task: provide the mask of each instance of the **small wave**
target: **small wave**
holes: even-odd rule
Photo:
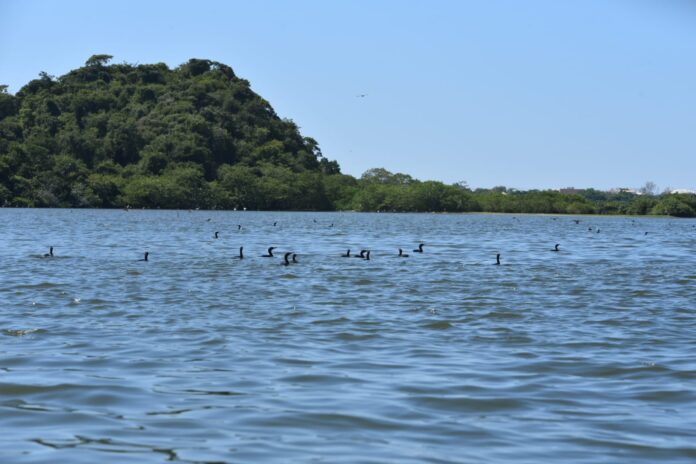
[[[5,335],[18,337],[34,333],[45,333],[46,331],[42,329],[36,328],[31,329],[3,329],[2,333]]]
[[[442,396],[420,395],[411,397],[410,396],[409,401],[418,405],[436,409],[454,412],[455,411],[489,412],[518,410],[526,407],[525,401],[506,397],[494,398],[478,398],[459,396]]]
[[[344,317],[340,317],[340,318],[324,320],[316,320],[311,322],[312,324],[317,325],[337,325],[344,324],[350,322],[351,322],[350,319]]]
[[[305,374],[301,375],[296,375],[284,377],[279,380],[290,383],[301,384],[333,385],[340,384],[354,384],[365,383],[365,381],[351,377],[346,376],[324,375],[314,375]]]
[[[445,330],[454,327],[450,322],[446,321],[432,321],[434,322],[430,322],[423,325],[424,328],[435,330]]]

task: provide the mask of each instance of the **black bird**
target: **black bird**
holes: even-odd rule
[[[559,248],[559,244],[555,244],[555,245],[554,249],[550,250],[556,252],[560,251]]]
[[[242,226],[240,225],[238,225],[238,230],[241,230]]]
[[[292,263],[298,263],[297,259],[296,261],[296,256],[297,256],[294,252],[292,255]]]
[[[214,235],[214,238],[217,239],[219,238],[219,233],[217,230]]]
[[[288,257],[293,253],[291,252],[286,252],[284,256],[284,260],[281,264],[285,266],[288,266],[290,263],[288,259]]]
[[[360,258],[364,259],[365,257],[365,252],[366,254],[367,250],[361,250],[359,255],[353,256],[355,258]]]
[[[243,259],[244,258],[243,253],[243,247],[240,247],[239,250],[239,256],[235,258],[242,260],[240,259]]]
[[[648,234],[647,230],[644,234],[644,235],[648,235]]]
[[[410,256],[408,254],[404,254],[402,249],[401,248],[397,249],[399,250],[399,255],[397,256],[402,257],[406,258]]]
[[[262,255],[262,257],[274,257],[273,252],[273,250],[277,247],[269,247],[267,251],[268,251],[268,254]]]
[[[423,253],[423,248],[424,244],[422,243],[421,242],[418,246],[418,249],[414,249],[413,252]]]
[[[600,229],[598,228],[596,231],[596,233],[600,233]]]
[[[274,228],[277,224],[277,222],[274,222],[273,224]]]
[[[350,257],[350,249],[348,249],[346,253],[341,255],[341,257]]]
[[[206,221],[209,222],[211,221],[211,218],[207,218]]]
[[[370,250],[368,250],[364,257],[365,260],[370,260]]]
[[[43,256],[46,257],[52,257],[54,256],[53,251],[53,246],[49,247],[49,253],[44,254]]]
[[[142,261],[146,262],[148,261],[149,253],[150,252],[145,252],[144,254],[144,258],[138,260],[138,261]]]
[[[496,261],[495,265],[499,265],[501,264],[500,259],[501,254],[499,252],[496,256]]]

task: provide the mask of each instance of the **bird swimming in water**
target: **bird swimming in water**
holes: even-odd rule
[[[400,257],[404,257],[405,258],[409,257],[409,255],[402,252],[404,251],[400,248],[399,247],[399,252],[398,256]]]
[[[501,264],[500,259],[501,254],[499,252],[496,256],[496,263],[493,264],[498,265],[500,265]]]
[[[214,238],[217,239],[219,238],[219,233],[217,230],[214,234]]]
[[[239,223],[238,226],[238,231],[241,230],[242,227]]]
[[[370,260],[370,250],[367,250],[367,252],[364,257],[365,260]]]
[[[559,244],[555,244],[555,245],[554,249],[550,250],[551,251],[557,252],[560,251],[559,246]]]
[[[296,261],[297,254],[293,253],[292,256],[292,263],[298,263],[297,259]]]
[[[138,260],[138,261],[142,261],[147,262],[148,260],[149,254],[150,253],[146,251],[143,258]]]
[[[273,250],[277,247],[269,247],[267,251],[267,254],[261,256],[264,257],[274,257],[273,252]]]
[[[364,259],[365,257],[365,253],[368,251],[366,250],[361,250],[359,254],[359,255],[352,256],[355,258],[360,258]]]
[[[54,256],[53,251],[53,246],[49,247],[49,253],[44,254],[43,256],[46,257],[52,257]]]
[[[293,253],[291,252],[286,252],[284,256],[284,260],[281,264],[285,266],[288,266],[290,263],[288,259],[288,257]]]
[[[596,231],[596,233],[600,233],[600,229],[598,228]]]
[[[244,258],[243,253],[243,247],[240,247],[239,250],[239,254],[236,258],[241,260],[242,259]]]
[[[349,250],[348,248],[346,253],[341,255],[341,257],[350,257],[350,248]]]
[[[423,253],[423,248],[424,244],[422,243],[421,242],[418,246],[418,249],[414,249],[413,252]]]
[[[274,228],[277,224],[277,222],[274,222],[273,224]]]

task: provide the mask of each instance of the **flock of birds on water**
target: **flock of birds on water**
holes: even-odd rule
[[[351,250],[347,248],[347,251],[339,256],[346,258],[357,258],[369,261],[370,257],[371,251],[367,249],[362,249],[357,255],[351,255]],[[293,252],[284,252],[283,260],[280,265],[287,266],[298,263],[297,258],[297,254]],[[267,254],[260,255],[264,258],[272,258],[276,256],[272,253],[277,247],[272,246],[267,249]],[[404,252],[402,248],[398,248],[398,253],[396,256],[400,258],[408,258],[411,256]],[[49,246],[49,252],[43,255],[44,258],[50,258],[54,257],[54,246]],[[424,253],[424,243],[419,243],[416,249],[411,250],[415,253]],[[244,260],[244,247],[240,246],[238,255],[234,259]],[[145,250],[143,258],[136,260],[140,262],[148,262],[150,253]],[[497,252],[494,265],[501,265],[501,254]],[[560,244],[556,243],[550,252],[560,252]],[[590,225],[587,231],[600,233],[600,228],[593,229]],[[214,239],[219,239],[219,231],[214,231]],[[580,219],[572,219],[575,224],[580,224]],[[237,230],[241,232],[242,226],[241,224],[237,226]],[[277,226],[277,222],[273,222],[273,227]],[[643,235],[648,235],[647,230]],[[328,227],[333,227],[333,223]],[[558,218],[551,218],[555,220]],[[315,218],[314,222],[317,222]]]

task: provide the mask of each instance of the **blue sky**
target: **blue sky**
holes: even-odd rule
[[[326,156],[337,160],[345,173],[359,176],[366,168],[377,167],[447,182],[467,181],[472,187],[556,188],[565,186],[607,188],[622,186],[638,187],[651,180],[661,188],[696,188],[696,3],[686,0],[588,0],[573,2],[537,0],[435,1],[161,1],[70,1],[0,0],[0,80],[13,93],[43,70],[57,76],[79,66],[94,53],[112,54],[115,62],[143,63],[164,62],[174,67],[195,56],[227,63],[273,106],[280,116],[295,120],[303,134],[317,138]]]

